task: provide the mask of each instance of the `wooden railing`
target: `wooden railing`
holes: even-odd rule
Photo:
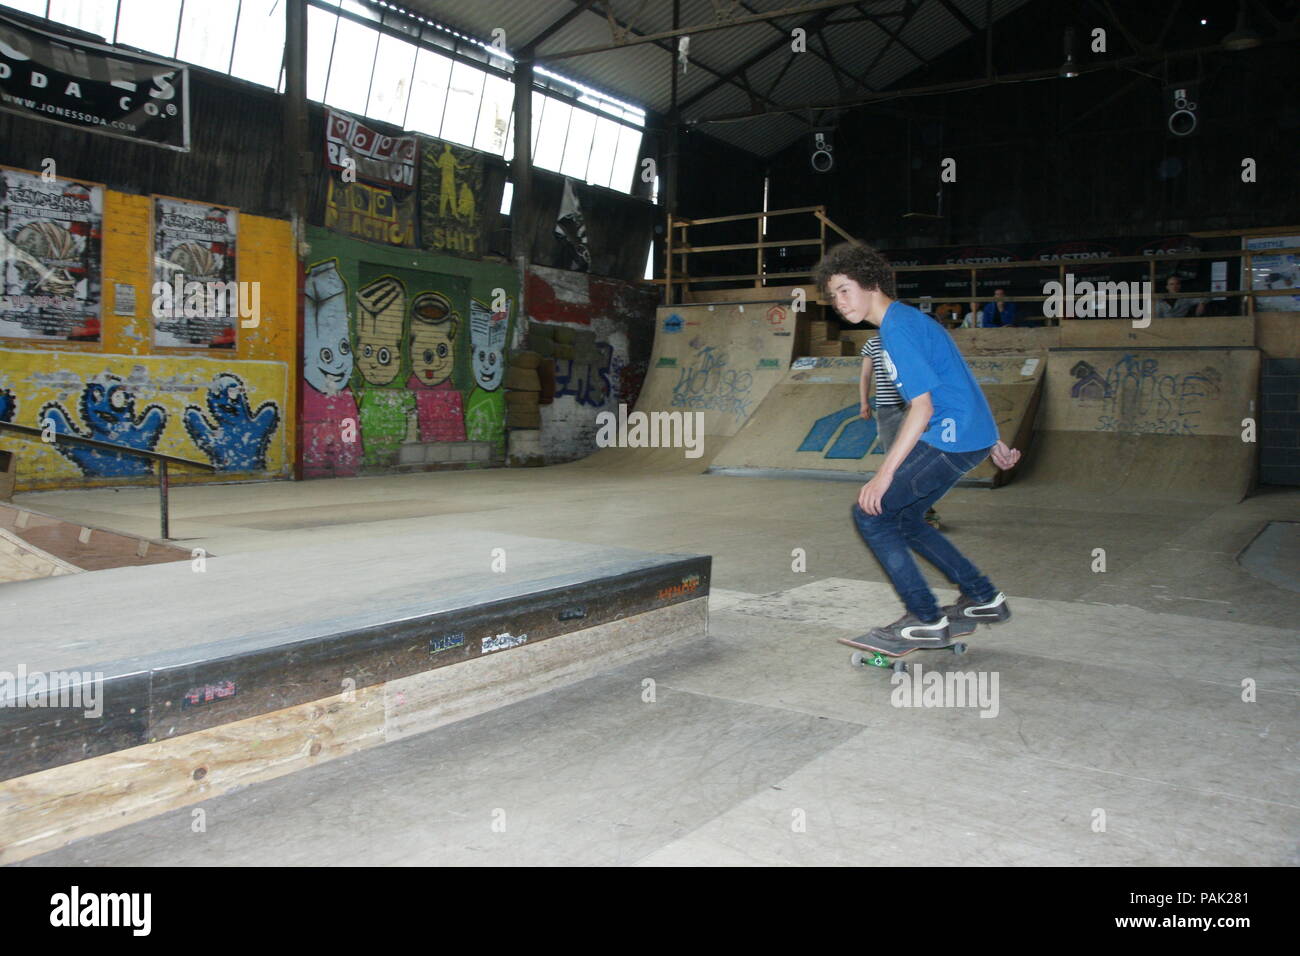
[[[982,272],[1029,268],[1057,268],[1057,280],[1064,286],[1067,273],[1079,269],[1090,269],[1100,265],[1146,263],[1152,299],[1247,299],[1244,314],[1253,316],[1257,308],[1267,311],[1267,306],[1257,306],[1255,300],[1300,295],[1300,288],[1276,290],[1254,289],[1253,284],[1254,274],[1252,266],[1254,256],[1300,255],[1300,246],[1264,250],[1226,249],[1203,252],[1181,252],[1156,255],[1141,255],[1082,260],[1061,258],[999,262],[983,264],[942,264],[894,267],[894,274],[928,272],[968,272],[970,277],[969,294],[946,293],[941,296],[928,296],[935,305],[951,302],[983,304],[994,300],[994,296],[977,294],[978,276]],[[1156,286],[1157,266],[1163,262],[1215,259],[1222,260],[1240,257],[1244,262],[1244,288],[1235,290],[1199,290],[1172,294]],[[1029,296],[1005,296],[1003,301],[1041,303],[1052,297],[1046,295]],[[915,306],[918,300],[904,299]],[[1072,318],[1072,312],[1061,317]]]
[[[817,246],[819,260],[825,252],[828,228],[847,240],[854,239],[825,215],[825,207],[821,205],[699,219],[680,218],[669,215],[666,248],[665,279],[655,281],[665,286],[665,304],[675,304],[678,300],[678,291],[687,292],[693,283],[752,282],[757,289],[771,282],[786,285],[811,278],[812,270],[774,273],[766,271],[765,249]],[[755,272],[750,274],[691,276],[688,258],[693,255],[755,250]],[[756,221],[756,242],[712,245],[691,245],[689,233],[690,228],[752,219]],[[793,215],[812,215],[820,225],[818,237],[764,241],[764,227],[766,218]]]

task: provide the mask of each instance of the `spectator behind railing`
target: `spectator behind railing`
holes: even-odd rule
[[[1201,298],[1180,298],[1167,299],[1163,298],[1157,301],[1157,317],[1185,317],[1194,313],[1197,316],[1204,316],[1206,309],[1206,300]],[[1174,295],[1178,294],[1182,290],[1181,278],[1176,275],[1170,275],[1166,281],[1166,289],[1169,294]]]
[[[988,328],[1012,326],[1017,325],[1017,303],[1005,301],[1006,292],[1004,288],[996,288],[994,301],[987,303],[982,310],[980,327]]]

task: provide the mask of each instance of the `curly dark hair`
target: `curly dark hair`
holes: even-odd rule
[[[833,275],[844,275],[855,281],[864,289],[878,289],[887,296],[895,297],[896,289],[894,273],[889,263],[877,250],[862,242],[854,241],[839,244],[828,251],[814,269],[813,278],[820,292],[827,295],[829,283]]]

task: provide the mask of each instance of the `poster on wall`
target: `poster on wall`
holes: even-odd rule
[[[242,311],[248,312],[253,299],[238,284],[237,253],[238,211],[229,207],[154,195],[152,222],[153,259],[150,302],[156,348],[235,348],[237,324]]]
[[[0,15],[0,109],[76,129],[182,151],[189,151],[188,69],[177,63],[61,35],[55,36]]]
[[[1251,260],[1251,288],[1262,290],[1294,290],[1294,294],[1260,297],[1255,297],[1255,311],[1300,311],[1300,254],[1269,254],[1269,250],[1300,247],[1300,236],[1280,237],[1250,237],[1244,239],[1244,248],[1256,253]]]
[[[376,131],[352,116],[329,108],[326,125],[326,164],[332,169],[342,171],[350,168],[355,171],[357,179],[380,186],[409,190],[415,187],[416,160],[418,151],[416,135],[393,136]]]
[[[98,184],[71,181],[50,174],[0,167],[0,337],[44,341],[100,342],[101,330],[102,290],[102,239],[104,187]]]
[[[327,172],[328,185],[325,203],[324,225],[332,231],[352,238],[410,248],[415,247],[415,191],[402,191],[372,186],[359,182],[345,182],[339,173]]]
[[[482,255],[484,248],[483,213],[497,210],[483,210],[483,153],[434,139],[425,139],[423,143],[420,187],[422,240],[424,248],[437,252],[476,257]]]

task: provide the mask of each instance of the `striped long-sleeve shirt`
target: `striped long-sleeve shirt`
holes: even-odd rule
[[[863,347],[860,354],[869,358],[872,362],[877,406],[886,405],[904,405],[905,401],[897,390],[884,365],[881,339],[877,336],[869,339]]]

